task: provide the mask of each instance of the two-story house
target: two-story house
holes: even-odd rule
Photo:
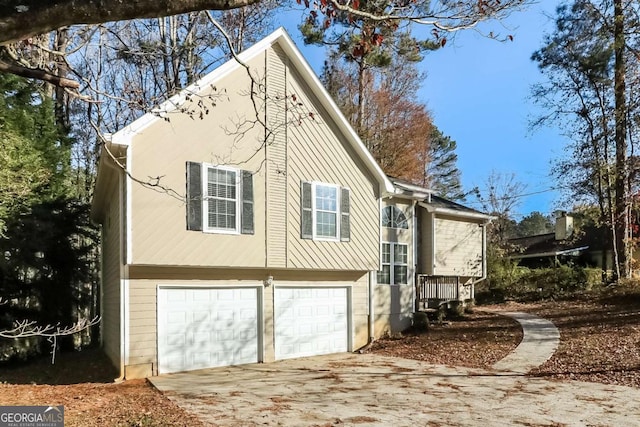
[[[426,218],[437,219],[426,190],[390,180],[381,170],[284,30],[280,29],[219,68],[108,138],[102,149],[91,216],[102,225],[102,346],[123,377],[132,378],[210,367],[268,361],[356,350],[384,331],[397,331],[409,325],[415,306],[419,246],[427,243],[418,237],[419,225],[432,227]]]

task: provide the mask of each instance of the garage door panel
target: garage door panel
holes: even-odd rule
[[[348,351],[348,329],[349,325],[347,313],[348,301],[348,295],[347,288],[284,288],[275,288],[274,305],[275,321],[275,351],[276,359],[281,359],[342,352]]]
[[[160,288],[158,292],[158,353],[159,373],[165,373],[219,366],[250,363],[258,362],[258,288],[233,289],[229,288],[194,288],[190,289],[170,288]]]

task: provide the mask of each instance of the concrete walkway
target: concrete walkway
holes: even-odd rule
[[[492,365],[494,369],[506,373],[524,375],[534,368],[538,367],[548,360],[554,353],[559,345],[560,337],[559,331],[551,321],[536,316],[528,313],[518,312],[506,312],[495,310],[485,310],[495,313],[510,317],[519,322],[523,331],[523,339],[516,349],[503,359]]]

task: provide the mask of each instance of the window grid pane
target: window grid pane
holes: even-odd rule
[[[208,212],[208,228],[228,230],[236,230],[237,220],[237,175],[235,171],[226,170],[212,167],[207,170],[207,190]]]
[[[319,237],[337,237],[337,218],[338,212],[337,208],[338,204],[337,188],[329,186],[316,185],[315,190],[316,224],[316,235]]]
[[[382,284],[389,284],[391,283],[390,272],[390,266],[388,265],[383,265],[381,271],[378,271],[377,276],[377,283]]]
[[[382,270],[377,273],[378,283],[383,284],[408,284],[408,245],[397,243],[383,243],[381,249],[381,258]]]
[[[391,284],[391,245],[388,243],[383,243],[381,252],[382,258],[382,270],[377,272],[377,283],[382,284]]]
[[[407,284],[407,266],[399,266],[395,265],[394,268],[394,284]]]
[[[392,219],[391,221],[392,213],[392,206],[387,206],[389,207],[385,207],[382,211],[382,215],[381,222],[383,227],[387,227],[388,228],[392,227]]]

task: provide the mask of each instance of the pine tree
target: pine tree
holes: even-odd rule
[[[430,134],[428,146],[428,156],[426,160],[425,172],[423,185],[435,191],[435,194],[448,199],[456,201],[465,201],[465,196],[461,182],[461,173],[457,166],[457,161],[458,157],[455,151],[457,147],[457,143],[448,136],[445,136],[434,124]]]

